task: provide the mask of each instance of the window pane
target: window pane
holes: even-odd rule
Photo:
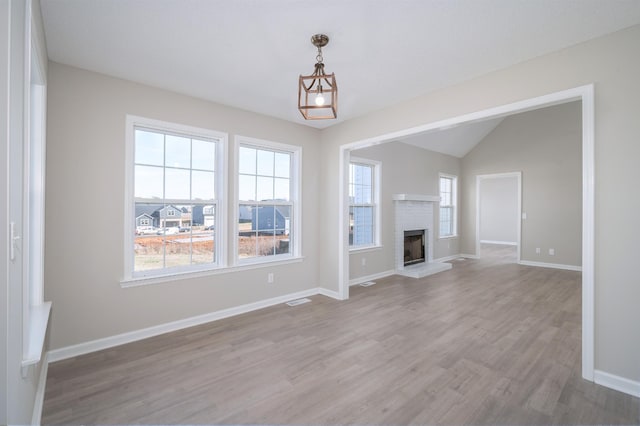
[[[257,150],[257,175],[274,176],[274,152],[262,150]]]
[[[195,169],[215,171],[215,142],[209,141],[205,141],[194,139],[192,142],[192,168]]]
[[[353,234],[352,241],[353,245],[368,245],[374,243],[373,212],[374,212],[373,207],[350,207],[350,215],[353,221]]]
[[[191,243],[190,238],[186,238],[179,233],[174,226],[173,228],[168,228],[162,231],[162,237],[164,238],[165,250],[165,268],[168,268],[182,266],[187,266],[191,264]]]
[[[188,138],[170,135],[166,135],[165,156],[165,167],[177,167],[188,168],[192,165],[190,163],[191,155],[191,140]]]
[[[164,206],[159,204],[135,203],[135,226],[134,249],[134,271],[141,271],[162,268],[164,263],[164,248],[162,238],[158,236],[159,212]]]
[[[135,130],[135,163],[160,166],[164,165],[164,135],[142,130]]]
[[[274,179],[269,177],[265,177],[257,176],[257,201],[274,200]]]
[[[215,199],[215,189],[214,180],[215,176],[214,172],[196,171],[192,171],[192,199],[197,200],[211,200]]]
[[[144,166],[135,165],[135,178],[134,176],[135,187],[134,193],[136,198],[154,198],[163,199],[163,168],[160,167]]]
[[[290,159],[291,155],[283,153],[275,153],[275,176],[277,177],[290,178]]]
[[[290,197],[289,179],[276,178],[275,181],[274,195],[274,199],[279,200],[289,201]]]
[[[165,198],[168,199],[190,200],[190,171],[181,169],[165,168]]]
[[[185,236],[191,238],[192,249],[192,264],[203,264],[215,262],[215,244],[214,240],[215,232],[215,206],[210,205],[208,206],[199,206],[203,214],[203,226],[199,226],[196,230],[194,227],[192,235]]]
[[[252,148],[240,147],[239,150],[239,173],[246,174],[256,174],[256,150]]]
[[[239,186],[238,190],[239,194],[239,200],[244,201],[256,201],[256,180],[255,176],[239,175]]]

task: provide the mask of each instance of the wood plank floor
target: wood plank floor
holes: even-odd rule
[[[294,307],[281,305],[63,361],[49,365],[42,424],[396,424],[495,424],[522,425],[545,424],[640,424],[640,400],[581,379],[580,273],[514,265],[512,247],[482,248],[483,260],[456,260],[452,270],[418,280],[394,276],[379,280],[373,287],[352,287],[350,300],[342,302],[315,295],[310,303]]]

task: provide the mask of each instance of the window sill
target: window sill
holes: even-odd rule
[[[302,262],[304,259],[303,255],[279,260],[255,262],[228,267],[222,267],[214,269],[186,272],[175,273],[168,275],[145,277],[138,277],[122,279],[119,284],[122,288],[126,288],[157,284],[172,282],[177,280],[197,278],[244,271],[249,270],[283,265]]]
[[[381,245],[369,245],[367,246],[366,246],[350,248],[349,251],[350,255],[352,253],[366,252],[371,251],[380,250],[384,247]]]
[[[458,235],[451,235],[449,236],[442,236],[438,237],[438,240],[455,239],[458,238]]]
[[[23,358],[20,364],[23,368],[40,362],[43,350],[47,327],[51,309],[51,302],[44,302],[42,304],[30,307],[28,337],[27,335],[28,343],[26,353],[23,354]]]

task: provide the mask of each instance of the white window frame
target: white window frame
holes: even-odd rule
[[[302,206],[301,190],[302,184],[302,146],[287,144],[237,135],[234,139],[234,156],[235,160],[234,177],[234,185],[235,191],[233,201],[234,219],[232,245],[234,265],[254,265],[284,261],[301,258],[302,236],[301,210]],[[291,205],[293,225],[290,229],[290,252],[286,253],[266,256],[257,256],[240,260],[238,253],[239,215],[239,150],[241,146],[259,149],[285,152],[291,154],[290,202],[282,205]],[[273,201],[269,202],[265,205],[274,205]],[[254,203],[260,205],[259,200]]]
[[[131,282],[147,280],[151,278],[168,277],[205,271],[214,271],[225,266],[227,238],[226,229],[226,184],[227,180],[226,165],[226,154],[228,142],[228,133],[157,120],[127,114],[126,121],[125,183],[124,242],[124,272],[121,286],[128,287]],[[216,139],[216,168],[215,172],[216,222],[221,225],[216,227],[215,242],[215,261],[209,264],[197,265],[186,265],[182,267],[166,268],[158,270],[142,271],[134,271],[134,258],[135,218],[134,172],[135,162],[135,128],[144,128],[161,132],[186,136],[193,138]],[[172,200],[168,200],[170,205]]]
[[[458,237],[457,231],[458,213],[457,205],[458,187],[458,176],[444,173],[439,173],[438,184],[438,192],[441,200],[438,207],[438,229],[439,239],[455,238]],[[440,222],[441,207],[451,207],[453,212],[452,217],[452,233],[450,234],[441,235]],[[440,190],[441,182],[442,178],[446,179],[450,179],[452,182],[451,188],[452,188],[451,199],[452,205],[446,205],[442,204],[442,194]]]
[[[374,236],[372,244],[360,245],[357,246],[349,245],[349,252],[355,252],[363,250],[369,250],[373,248],[378,248],[382,247],[381,240],[381,224],[382,220],[381,215],[381,207],[380,203],[381,195],[381,186],[382,164],[380,161],[352,156],[350,158],[349,164],[359,164],[373,167],[372,168],[373,175],[372,178],[372,202],[371,206],[374,207],[374,215],[373,219],[374,223]],[[361,204],[352,204],[350,201],[348,206],[349,210],[353,206],[358,206]],[[351,183],[349,178],[348,186]]]

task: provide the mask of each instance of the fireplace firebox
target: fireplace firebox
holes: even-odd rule
[[[425,262],[426,259],[425,254],[425,250],[426,230],[423,229],[419,230],[412,230],[404,231],[404,266],[407,266]]]

